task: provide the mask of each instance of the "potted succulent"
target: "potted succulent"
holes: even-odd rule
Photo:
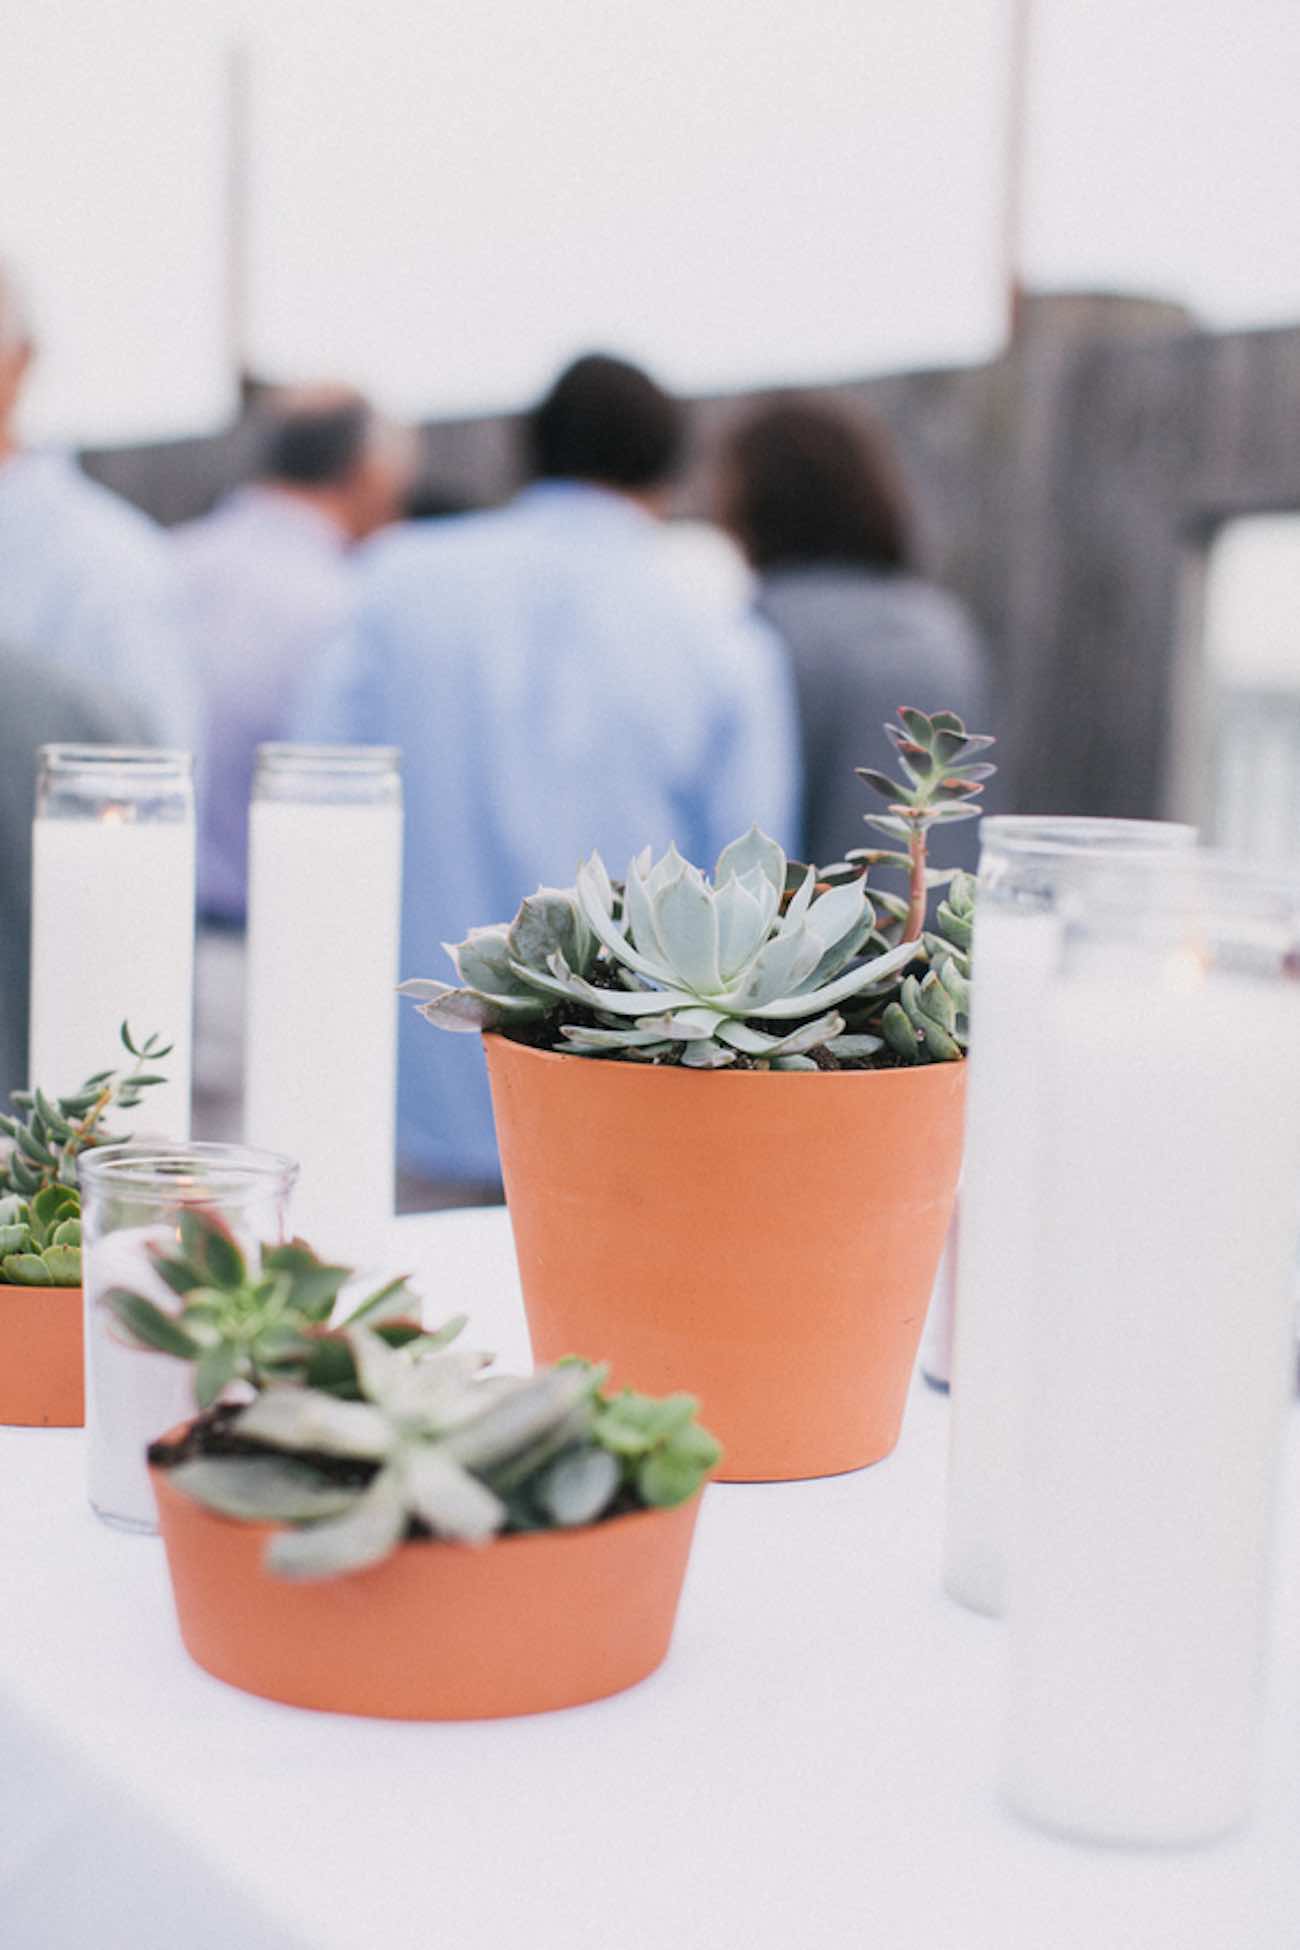
[[[726,1448],[725,1478],[755,1480],[825,1475],[873,1463],[893,1449],[960,1169],[973,882],[927,870],[927,835],[936,824],[977,816],[990,737],[969,734],[956,714],[904,710],[888,731],[903,777],[860,773],[888,802],[867,820],[891,846],[858,850],[829,869],[790,865],[778,845],[756,829],[723,850],[711,881],[671,850],[657,862],[643,853],[616,885],[597,854],[584,863],[571,890],[539,889],[508,924],[476,929],[450,952],[463,986],[421,980],[403,985],[437,1026],[483,1031],[505,1182],[534,1352],[543,1361],[582,1346],[647,1387],[671,1390],[689,1379]],[[904,892],[882,890],[868,875],[904,872]],[[928,896],[942,883],[948,890],[928,928]]]
[[[83,1333],[80,1204],[76,1172],[77,1155],[96,1146],[117,1141],[103,1123],[111,1110],[133,1108],[148,1088],[164,1079],[148,1070],[171,1052],[151,1036],[138,1049],[125,1022],[120,1034],[133,1066],[96,1073],[71,1095],[51,1099],[40,1089],[12,1093],[15,1116],[0,1115],[0,1134],[10,1142],[0,1164],[0,1423],[31,1426],[76,1427],[84,1422]]]
[[[380,1317],[402,1294],[384,1288],[340,1331],[319,1318],[336,1269],[320,1268],[305,1247],[263,1249],[257,1274],[209,1220],[196,1216],[185,1255],[158,1265],[182,1299],[174,1316],[121,1289],[107,1297],[129,1335],[207,1367],[207,1406],[194,1421],[150,1446],[149,1459],[183,1640],[193,1659],[216,1676],[255,1694],[323,1710],[412,1719],[470,1719],[544,1711],[606,1696],[646,1678],[667,1652],[704,1479],[720,1454],[685,1394],[662,1400],[605,1390],[603,1369],[572,1360],[525,1378],[485,1373],[489,1357],[453,1347],[463,1319],[432,1333]]]

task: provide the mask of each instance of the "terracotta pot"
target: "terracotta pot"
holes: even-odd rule
[[[0,1424],[46,1427],[81,1427],[84,1423],[83,1288],[14,1286],[0,1284]]]
[[[773,1480],[828,1475],[874,1463],[897,1442],[915,1355],[952,1210],[961,1157],[965,1064],[840,1073],[699,1072],[544,1053],[494,1034],[484,1037],[504,1176],[535,1358],[540,1365],[572,1352],[612,1362],[612,1379],[656,1394],[682,1388],[700,1396],[702,1418],[725,1445],[720,1480]]]
[[[150,1468],[183,1640],[193,1660],[216,1677],[253,1694],[316,1710],[414,1720],[464,1720],[536,1713],[581,1704],[624,1690],[653,1673],[668,1652],[700,1498],[672,1510],[635,1513],[576,1531],[516,1534],[479,1549],[415,1541],[369,1570],[323,1581],[293,1582],[271,1576],[261,1562],[274,1525],[238,1523],[210,1512],[173,1486],[165,1469]]]

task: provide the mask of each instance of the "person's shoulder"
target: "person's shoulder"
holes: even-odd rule
[[[152,518],[116,492],[91,478],[70,456],[47,456],[41,490],[47,513],[46,533],[51,550],[88,573],[122,580],[154,583],[171,579],[172,561],[165,532]]]
[[[864,628],[963,652],[975,650],[979,639],[966,607],[952,592],[913,573],[885,573],[862,567],[826,563],[776,569],[763,576],[759,607],[783,635],[804,625],[820,635],[844,635],[856,641]]]
[[[143,555],[161,557],[165,549],[165,531],[154,519],[123,496],[90,476],[79,464],[69,461],[64,478],[70,505],[75,505],[82,520],[100,536]]]
[[[381,531],[356,550],[353,561],[362,601],[400,600],[408,594],[420,595],[434,578],[444,586],[462,565],[471,571],[500,545],[508,531],[505,510],[477,510],[465,514],[401,522]]]

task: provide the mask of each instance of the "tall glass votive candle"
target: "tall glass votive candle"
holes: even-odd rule
[[[139,1040],[155,1033],[173,1048],[157,1067],[168,1081],[151,1090],[138,1109],[115,1114],[120,1129],[147,1128],[181,1141],[189,1135],[194,939],[195,849],[192,761],[187,752],[100,746],[47,745],[39,752],[34,825],[29,1069],[31,1080],[50,1094],[70,1094],[90,1075],[124,1061],[118,1030],[124,1019]]]
[[[397,1020],[402,857],[402,799],[398,750],[384,747],[265,745],[260,749],[250,816],[248,980],[244,1131],[247,1141],[286,1152],[301,1162],[295,1219],[300,1233],[325,1255],[361,1262],[375,1254],[394,1209]]]
[[[1034,1298],[1030,1259],[1030,1224],[1040,1196],[1033,1119],[1041,1060],[1041,1004],[1061,941],[1061,898],[1079,867],[1096,858],[1125,859],[1187,851],[1195,842],[1194,828],[1160,822],[1005,816],[983,820],[972,972],[971,1026],[965,1155],[955,1259],[949,1476],[943,1576],[948,1593],[975,1610],[999,1616],[1005,1608],[1009,1543],[1024,1406],[1024,1339]]]
[[[1300,1220],[1300,883],[1273,882],[1258,868],[1206,853],[1127,873],[1087,875],[1043,1007],[1043,1088],[1034,1135],[1041,1154],[1023,1473],[1008,1614],[1009,1710],[1005,1787],[1013,1806],[1034,1821],[1081,1838],[1129,1844],[1195,1844],[1236,1826],[1248,1810],[1265,1635],[1274,1492],[1293,1371],[1293,1261]]]
[[[154,1255],[178,1250],[180,1217],[188,1209],[213,1216],[245,1251],[288,1238],[288,1207],[297,1167],[286,1157],[229,1144],[201,1143],[153,1145],[144,1140],[90,1151],[78,1161],[83,1207],[88,1487],[91,1504],[104,1521],[126,1530],[153,1531],[158,1526],[144,1456],[149,1441],[195,1413],[191,1364],[132,1344],[102,1301],[113,1286],[140,1292],[167,1311],[175,1311],[178,1299],[155,1270]]]

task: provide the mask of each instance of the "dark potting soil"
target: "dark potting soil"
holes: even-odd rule
[[[233,1424],[240,1405],[219,1405],[196,1418],[176,1441],[161,1440],[151,1443],[147,1452],[149,1462],[167,1470],[195,1457],[268,1455],[284,1453],[239,1436]],[[378,1471],[378,1463],[313,1452],[295,1452],[295,1460],[309,1464],[328,1480],[346,1487],[364,1488]],[[503,1535],[547,1528],[522,1492],[504,1497],[509,1512]],[[624,1489],[597,1521],[602,1522],[646,1508],[632,1490]],[[408,1520],[406,1541],[436,1541],[428,1527],[416,1518]]]
[[[596,1011],[579,1005],[562,1004],[553,1015],[540,1022],[518,1026],[500,1032],[508,1039],[528,1047],[559,1054],[571,1053],[559,1032],[562,1025],[567,1024],[589,1028],[599,1026]],[[873,1056],[841,1060],[822,1045],[807,1052],[820,1070],[829,1071],[880,1071],[912,1066],[887,1046]],[[634,1061],[648,1067],[682,1067],[682,1056],[680,1048],[649,1058],[613,1054],[595,1061]],[[752,1058],[738,1052],[733,1063],[724,1067],[730,1071],[754,1071],[762,1066]],[[771,1034],[771,1024],[755,1021],[749,1026]]]
[[[239,1435],[232,1424],[240,1411],[239,1405],[228,1404],[208,1410],[189,1425],[177,1441],[159,1440],[150,1445],[147,1454],[150,1463],[163,1468],[171,1468],[196,1457],[265,1455],[272,1452],[266,1446]],[[377,1472],[378,1463],[315,1452],[295,1452],[295,1457],[317,1469],[327,1480],[349,1487],[365,1487]]]

